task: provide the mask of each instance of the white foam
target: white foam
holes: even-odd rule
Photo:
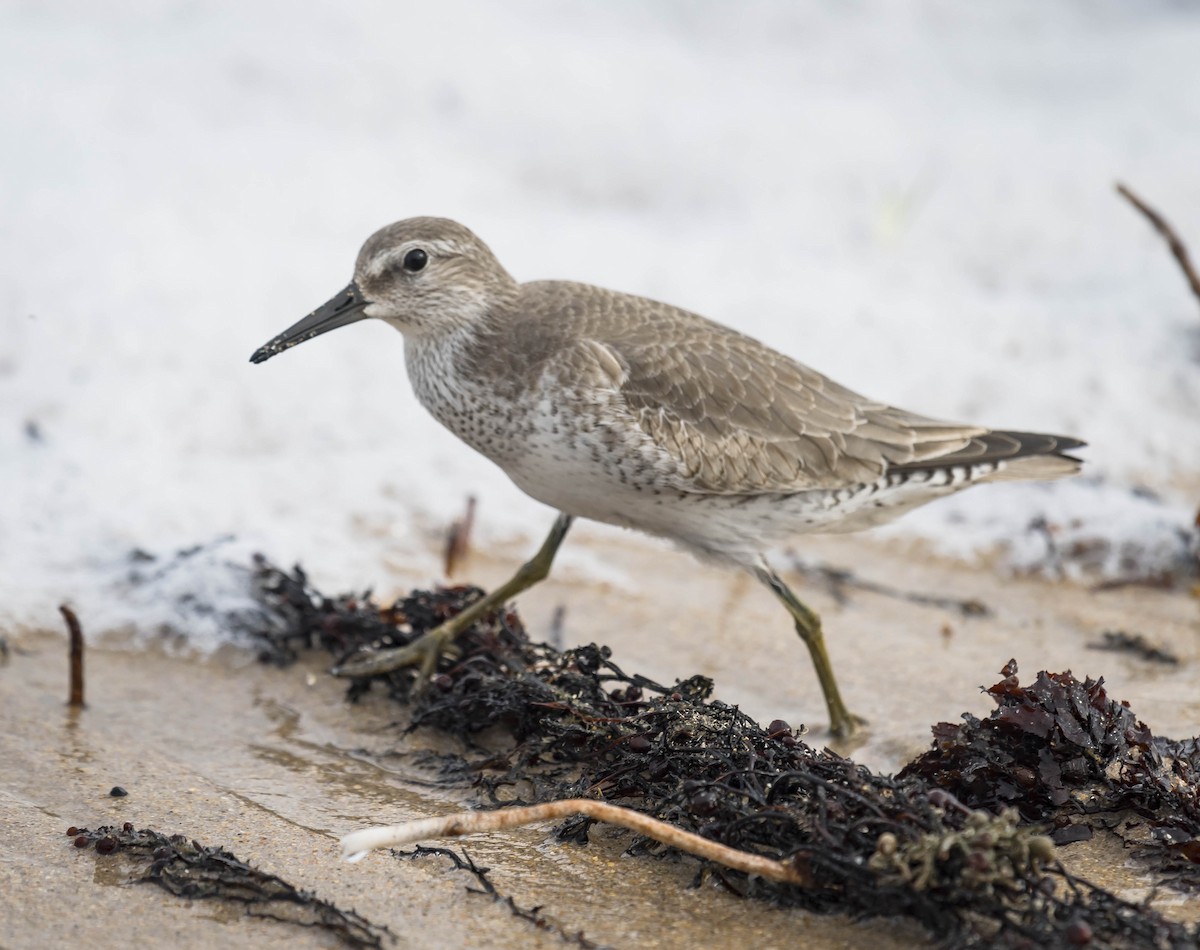
[[[59,623],[53,608],[67,598],[85,608],[84,623],[157,630],[170,609],[126,587],[127,553],[137,547],[161,555],[232,533],[240,540],[213,557],[208,594],[236,608],[244,594],[223,582],[223,559],[255,549],[304,565],[329,588],[376,584],[389,560],[437,577],[438,548],[423,530],[456,516],[467,492],[480,496],[480,537],[541,534],[551,517],[422,414],[403,376],[400,338],[383,325],[356,325],[252,367],[249,353],[344,285],[360,242],[378,225],[416,213],[455,216],[480,233],[519,279],[574,278],[670,300],[746,330],[867,394],[933,415],[1086,437],[1090,472],[1107,480],[1105,501],[1079,509],[1082,531],[1112,531],[1108,505],[1138,482],[1160,492],[1177,513],[1196,503],[1170,488],[1200,471],[1197,307],[1158,236],[1111,191],[1119,176],[1170,217],[1200,255],[1200,131],[1193,85],[1200,16],[1184,5],[886,3],[738,6],[447,2],[438,4],[165,4],[108,3],[6,4],[0,11],[0,117],[7,142],[0,159],[0,473],[0,622]],[[1082,490],[1061,482],[1039,494],[1004,494],[1016,513],[1006,529],[994,518],[999,488],[973,491],[918,515],[910,527],[966,549],[975,534],[1008,537],[1017,563],[1035,507],[1062,523]],[[1120,537],[1158,532],[1156,515],[1131,506]]]

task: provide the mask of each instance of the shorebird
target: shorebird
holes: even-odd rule
[[[392,224],[369,236],[358,255],[352,282],[336,296],[256,351],[250,359],[256,364],[311,338],[365,318],[381,319],[403,333],[407,371],[418,399],[433,416],[468,445],[500,466],[523,492],[561,512],[539,551],[511,579],[411,645],[352,658],[334,672],[352,677],[418,665],[426,678],[455,637],[474,621],[545,578],[574,517],[588,518],[666,538],[703,559],[743,568],[767,586],[787,610],[810,653],[836,737],[852,734],[863,721],[849,712],[839,692],[817,614],[803,603],[765,560],[767,549],[805,533],[857,531],[890,521],[904,512],[977,483],[1016,479],[1050,479],[1078,472],[1080,461],[1065,453],[1085,443],[1069,437],[999,430],[932,419],[868,399],[734,329],[664,303],[579,283],[514,280],[476,234],[452,220],[420,216]]]

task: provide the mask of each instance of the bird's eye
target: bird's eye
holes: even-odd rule
[[[428,256],[426,252],[419,248],[410,250],[404,257],[402,263],[405,270],[413,273],[421,271],[426,265],[428,260]]]

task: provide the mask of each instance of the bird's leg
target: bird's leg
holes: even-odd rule
[[[807,647],[823,691],[830,718],[832,735],[839,738],[846,738],[854,734],[867,721],[849,712],[840,695],[830,661],[826,650],[819,616],[801,601],[765,561],[755,572],[756,576],[771,589],[793,618],[797,632]]]
[[[442,624],[406,646],[383,650],[352,657],[331,671],[335,675],[347,677],[370,676],[388,672],[407,666],[420,666],[420,680],[427,681],[432,674],[439,658],[460,634],[483,616],[494,611],[516,595],[530,588],[547,577],[556,554],[572,522],[572,516],[560,512],[549,534],[537,553],[519,568],[513,577]]]

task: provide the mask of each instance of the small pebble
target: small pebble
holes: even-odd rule
[[[85,848],[90,844],[89,838],[85,835],[80,835],[74,839],[74,846],[77,848]]]
[[[112,797],[126,797],[129,793],[122,786],[114,786],[108,794]]]

